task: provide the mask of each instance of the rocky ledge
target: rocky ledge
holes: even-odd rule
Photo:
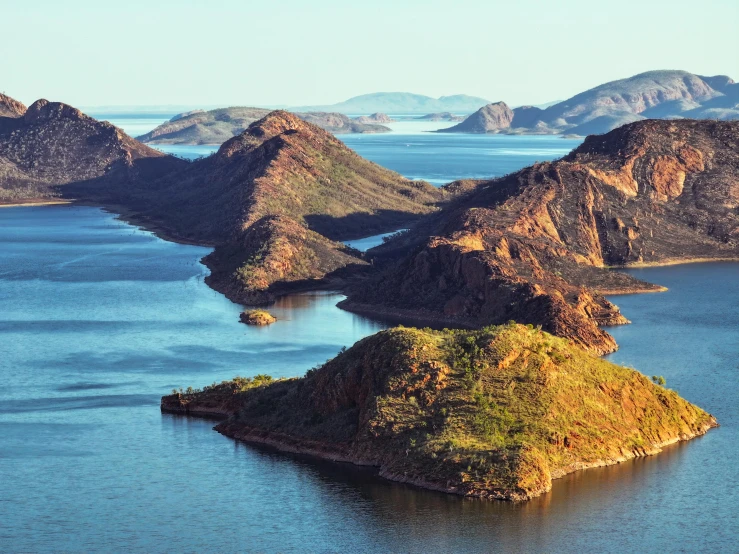
[[[161,408],[164,412],[225,417],[214,429],[234,439],[274,446],[280,450],[375,467],[386,478],[459,495],[489,499],[526,500],[550,490],[553,479],[581,469],[618,463],[631,458],[656,454],[666,445],[695,437],[718,425],[712,416],[634,370],[615,365],[536,328],[513,324],[474,331],[442,331],[396,328],[368,337],[302,378],[273,381],[266,376],[224,382],[201,391],[179,392],[162,398]]]

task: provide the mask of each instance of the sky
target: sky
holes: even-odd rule
[[[681,69],[704,75],[727,74],[739,80],[739,1],[627,0],[606,3],[595,0],[453,0],[308,0],[128,0],[124,1],[86,0],[1,0],[0,13],[2,20],[0,91],[28,104],[41,97],[82,107],[126,105],[206,107],[232,105],[288,106],[335,103],[360,94],[382,91],[406,91],[433,96],[467,94],[516,105],[539,104],[568,97],[602,83],[654,69]]]

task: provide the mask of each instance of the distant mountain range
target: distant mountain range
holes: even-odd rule
[[[624,124],[645,119],[677,119],[681,118],[730,120],[739,118],[739,85],[727,76],[700,76],[684,71],[664,70],[647,72],[629,78],[606,83],[544,109],[533,106],[523,106],[512,110],[504,101],[486,105],[457,125],[439,131],[444,132],[477,133],[548,134],[568,133],[582,135],[605,133]]]
[[[423,95],[404,92],[379,92],[353,97],[343,102],[331,105],[303,106],[290,108],[290,111],[298,112],[303,111],[324,111],[348,114],[369,114],[379,112],[391,114],[428,114],[438,112],[471,113],[491,102],[483,98],[465,95],[454,95],[435,98]]]

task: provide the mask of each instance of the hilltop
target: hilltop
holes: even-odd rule
[[[244,131],[252,123],[266,116],[272,110],[246,107],[231,107],[207,111],[197,110],[176,115],[169,121],[158,126],[148,133],[136,138],[141,142],[157,144],[220,144]],[[391,130],[381,125],[375,125],[373,121],[361,121],[353,120],[343,114],[316,112],[312,113],[299,113],[295,115],[334,134],[351,133],[372,133],[387,132]]]
[[[605,133],[624,124],[647,119],[677,119],[681,118],[730,120],[739,119],[739,86],[728,76],[705,77],[682,71],[664,70],[647,72],[623,79],[606,83],[545,108],[525,106],[511,110],[505,103],[501,102],[483,107],[463,122],[439,132],[494,133],[575,134],[584,135]],[[503,118],[487,116],[490,111],[506,114]]]
[[[9,201],[27,198],[49,198],[63,194],[60,187],[84,182],[101,192],[114,196],[117,187],[157,178],[187,164],[138,142],[107,122],[100,122],[67,105],[42,99],[35,102],[20,115],[0,118],[0,200]]]
[[[377,467],[382,477],[455,494],[491,499],[526,500],[548,491],[553,480],[577,470],[606,465],[659,452],[663,446],[700,435],[716,425],[715,418],[634,370],[611,364],[546,333],[519,324],[473,331],[436,331],[401,328],[384,331],[363,340],[320,367],[310,370],[304,378],[274,381],[265,375],[250,379],[239,378],[190,393],[178,393],[162,398],[161,409],[166,412],[227,417],[215,430],[236,439],[273,446],[281,450]]]
[[[422,95],[404,92],[379,92],[357,96],[336,104],[319,106],[306,106],[291,108],[291,111],[325,111],[349,114],[369,114],[379,112],[389,114],[425,114],[435,112],[443,112],[470,113],[490,102],[482,98],[465,95],[454,95],[435,98]]]
[[[543,330],[568,338],[601,354],[617,349],[614,339],[599,327],[627,322],[605,294],[662,290],[607,267],[682,262],[698,259],[739,259],[739,188],[739,122],[649,120],[623,126],[605,135],[592,136],[562,160],[537,164],[500,179],[465,185],[472,190],[406,233],[367,253],[382,270],[375,280],[351,291],[341,307],[360,312],[406,316],[458,326],[479,326],[511,320],[543,326]]]

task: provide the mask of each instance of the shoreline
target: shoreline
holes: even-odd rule
[[[382,464],[375,461],[356,458],[336,446],[264,430],[248,426],[238,431],[220,428],[231,416],[206,411],[200,412],[196,410],[179,410],[166,407],[161,403],[160,408],[162,413],[221,421],[213,429],[223,436],[242,443],[273,448],[282,453],[301,456],[334,463],[347,463],[355,466],[376,468],[378,475],[388,481],[406,484],[428,490],[479,500],[495,500],[517,502],[530,500],[550,491],[551,484],[529,495],[490,493],[467,494],[455,487],[447,486],[422,479],[393,473],[383,469]],[[643,447],[636,448],[619,457],[575,464],[551,472],[551,481],[562,478],[579,471],[616,465],[639,458],[657,455],[667,447],[703,436],[710,430],[720,426],[714,417],[695,432],[680,435]]]
[[[17,202],[0,202],[0,208],[28,207],[60,205],[68,205],[73,204],[74,200],[58,199],[28,199]]]

